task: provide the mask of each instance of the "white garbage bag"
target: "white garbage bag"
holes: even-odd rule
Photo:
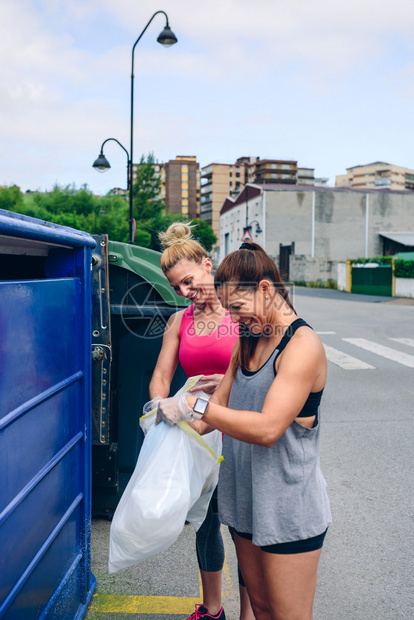
[[[173,544],[183,529],[186,520],[190,522],[196,531],[204,521],[211,496],[218,482],[219,464],[221,460],[222,434],[216,430],[201,437],[184,421],[173,427],[164,422],[154,426],[156,410],[142,417],[140,423],[145,425],[147,431],[134,472],[123,494],[115,512],[111,526],[108,570],[110,574],[139,563],[165,550]],[[195,377],[188,380],[179,393],[186,391],[196,383],[199,377]],[[207,394],[194,392],[194,395],[209,398]]]

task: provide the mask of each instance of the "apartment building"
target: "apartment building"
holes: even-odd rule
[[[155,172],[161,179],[161,188],[160,197],[164,200],[166,207],[166,212],[181,214],[183,220],[200,218],[200,189],[201,183],[200,168],[195,156],[186,156],[178,155],[176,158],[165,163],[155,163]],[[133,168],[134,172],[134,177],[140,164],[134,164]]]
[[[299,168],[296,161],[272,160],[260,160],[258,157],[254,166],[252,178],[249,179],[250,182],[261,184],[278,184],[301,185],[314,185],[314,169],[308,168]]]
[[[238,163],[232,165],[230,164],[211,163],[201,169],[201,177],[202,181],[201,190],[200,218],[211,225],[218,239],[219,235],[219,225],[220,211],[224,202],[229,195],[237,194],[244,186],[247,181],[248,169],[244,164]]]
[[[289,160],[263,159],[259,157],[241,157],[233,164],[212,163],[201,169],[201,198],[200,217],[211,225],[218,238],[219,234],[220,211],[224,202],[228,196],[234,196],[240,193],[247,183],[263,185],[270,184],[306,185],[312,186],[315,184],[314,169],[298,167],[297,161]]]
[[[195,156],[176,156],[175,160],[171,160],[163,164],[161,170],[162,192],[162,196],[165,201],[167,212],[177,213],[181,213],[184,219],[194,219],[200,217],[200,187],[201,183],[200,168]]]
[[[358,189],[373,189],[408,190],[414,190],[414,170],[409,169],[384,162],[376,162],[364,165],[358,165],[347,169],[346,175],[336,175],[335,187],[350,187]]]

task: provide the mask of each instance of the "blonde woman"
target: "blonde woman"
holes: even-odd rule
[[[150,397],[168,398],[173,377],[179,361],[187,376],[203,375],[203,391],[213,394],[226,373],[238,335],[238,328],[231,320],[230,315],[221,304],[215,292],[211,261],[206,251],[192,235],[191,226],[177,222],[172,224],[166,232],[159,235],[164,251],[161,257],[161,267],[171,286],[177,294],[190,300],[193,304],[171,316],[166,326],[162,346],[150,385]],[[196,535],[196,549],[203,589],[203,604],[196,606],[195,612],[190,616],[191,620],[208,619],[225,620],[225,614],[221,602],[222,572],[224,557],[224,549],[217,509],[217,496],[215,491],[206,518]],[[245,587],[241,584],[240,590],[241,600],[240,620],[252,620],[253,616]]]

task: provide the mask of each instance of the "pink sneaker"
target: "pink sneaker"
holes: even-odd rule
[[[195,611],[187,620],[198,620],[207,619],[222,620],[226,620],[225,613],[223,607],[221,607],[219,613],[213,616],[209,613],[207,608],[200,604],[196,604],[195,607]]]

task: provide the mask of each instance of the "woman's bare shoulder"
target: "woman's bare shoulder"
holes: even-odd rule
[[[292,342],[294,341],[299,342],[303,345],[308,344],[312,344],[315,346],[322,346],[321,340],[318,334],[308,325],[304,325],[304,326],[297,330],[292,338]]]
[[[178,311],[172,314],[169,318],[166,324],[166,330],[171,330],[172,332],[177,331],[178,333],[181,325],[182,319],[187,308]]]

